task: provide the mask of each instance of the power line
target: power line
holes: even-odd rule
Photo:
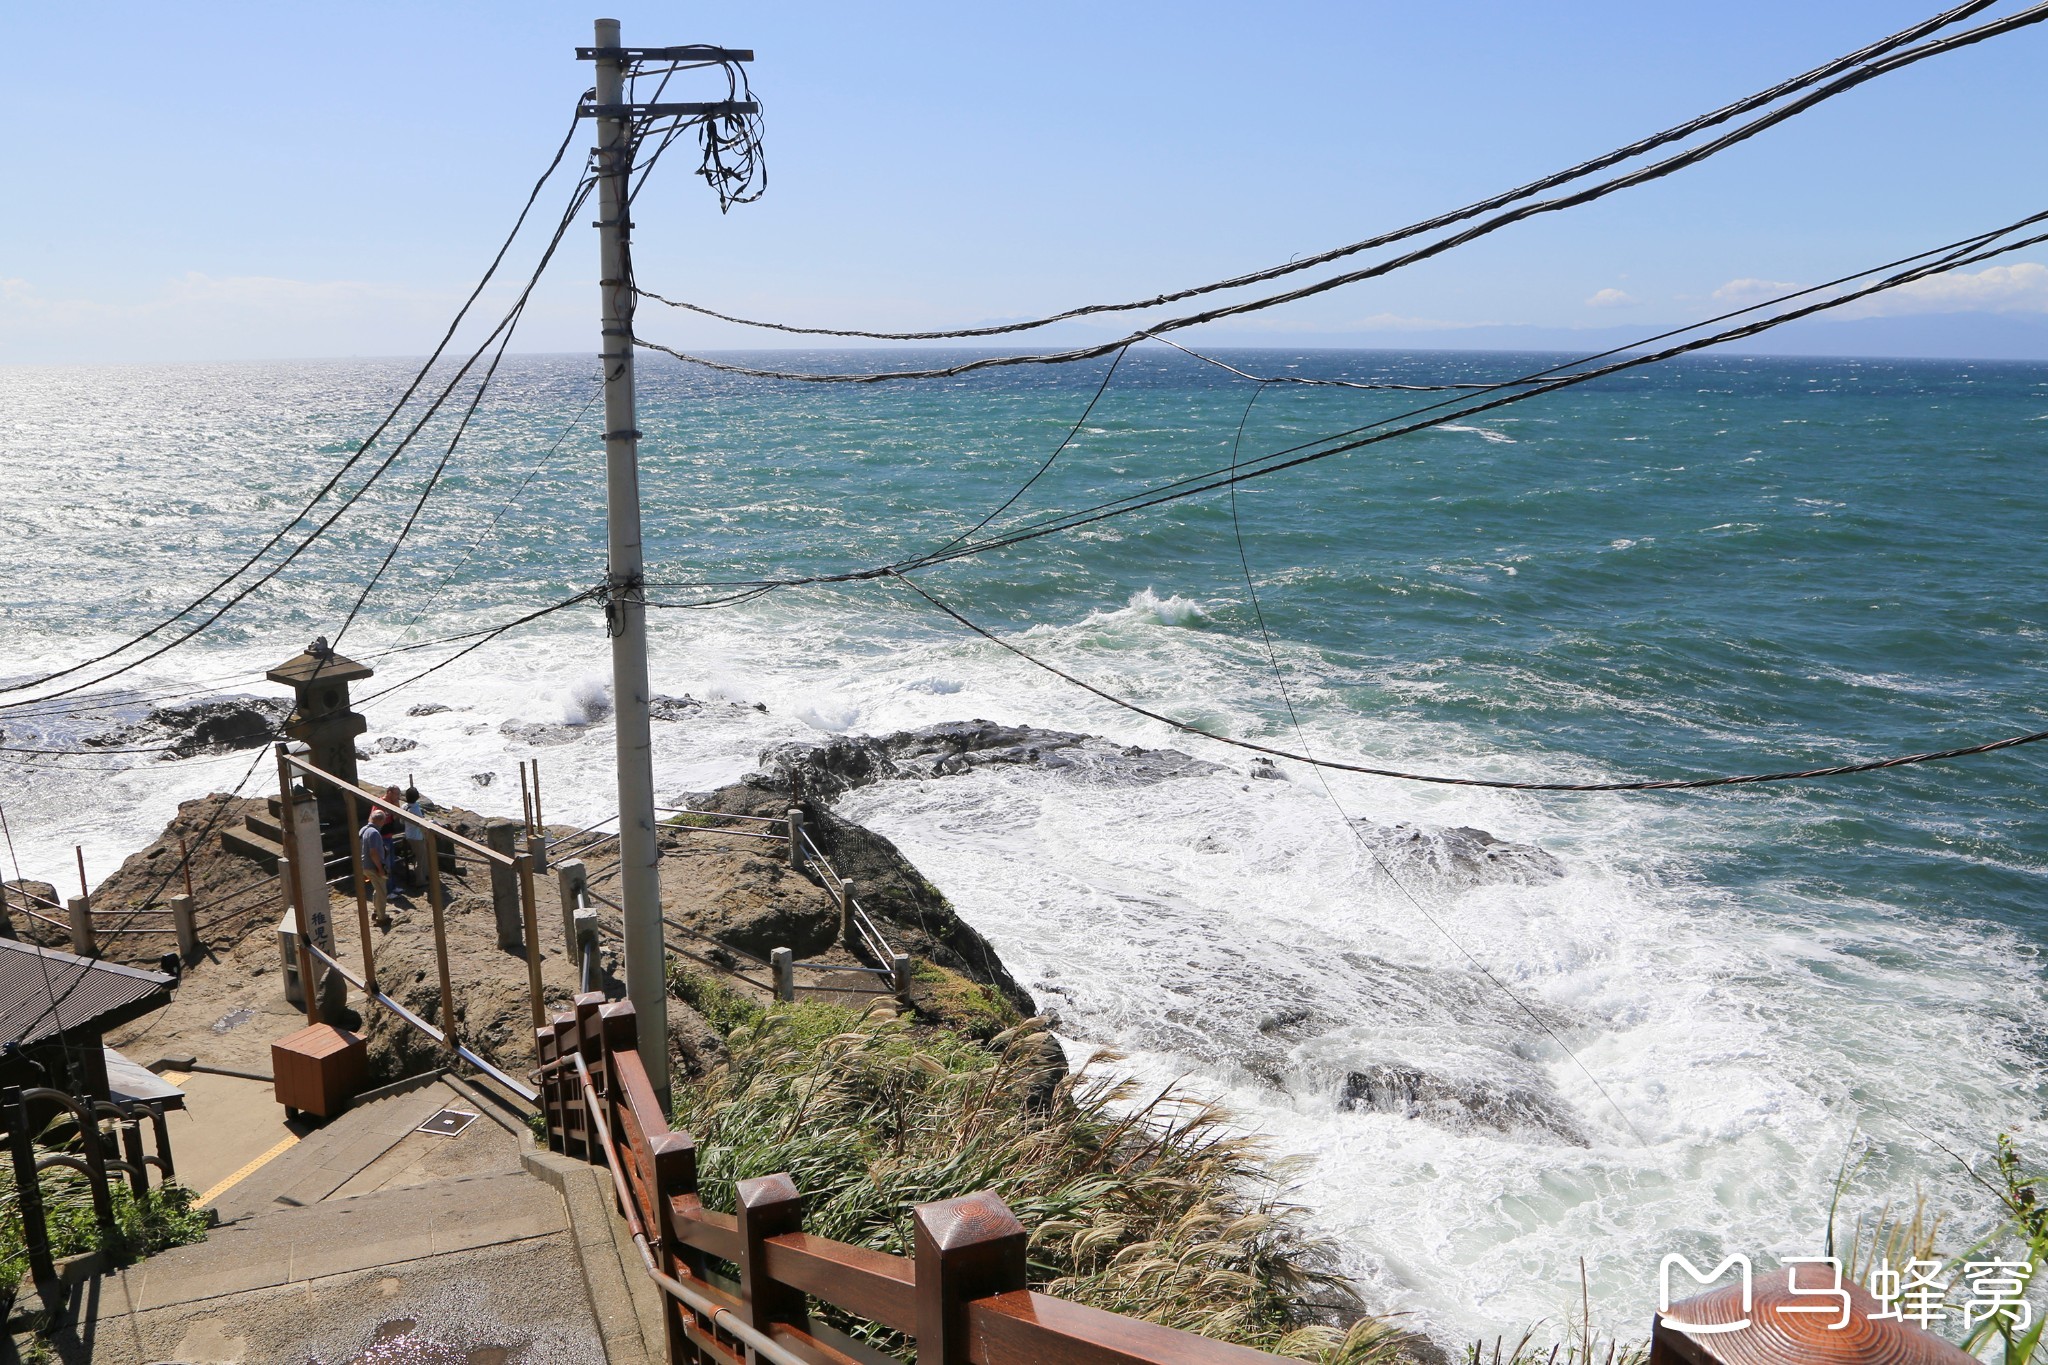
[[[0,703],[0,710],[43,702],[74,693],[125,673],[181,645],[209,628],[237,604],[271,581],[315,543],[373,487],[436,414],[490,344],[516,319],[552,258],[581,204],[587,199],[591,184],[580,184],[539,263],[510,310],[458,370],[408,432],[334,512],[318,523],[299,544],[252,582],[239,589],[208,616],[178,638],[97,677],[42,696],[14,703]]]
[[[1085,305],[1023,322],[933,331],[895,332],[803,326],[745,318],[640,290],[642,298],[737,325],[792,334],[898,341],[953,340],[1012,334],[1090,315],[1142,310],[1212,293],[1266,282],[1454,224],[1602,170],[1748,113],[1989,8],[1996,0],[1971,0],[1833,61],[1686,122],[1519,187],[1396,230],[1279,265],[1214,282],[1124,303]]]
[[[1496,974],[1447,927],[1400,878],[1379,851],[1366,841],[1328,781],[1324,767],[1313,767],[1323,793],[1348,834],[1424,919],[1480,973],[1538,1026],[1588,1080],[1644,1148],[1649,1146],[1647,1140],[1600,1080],[1543,1016]],[[1310,753],[1310,745],[1282,673],[1255,584],[1243,532],[1235,485],[1228,496],[1232,530],[1246,590],[1263,648],[1297,742],[1304,754]],[[1232,457],[1235,464],[1252,410],[1269,384],[1260,381],[1247,402],[1233,438]]]
[[[179,611],[102,654],[36,678],[0,686],[0,693],[16,692],[54,681],[105,661],[145,641],[194,612],[260,560],[297,526],[362,458],[410,400],[447,347],[460,324],[497,271],[548,180],[553,177],[576,133],[580,119],[572,119],[571,126],[534,186],[506,238],[441,339],[388,414],[308,502],[248,559]]]
[[[1999,238],[2048,219],[2044,212],[1955,241],[1631,343],[1543,369],[1496,387],[1520,390],[1478,402],[1445,399],[1340,432],[1326,434],[1258,457],[1248,465],[1235,464],[1172,480],[1070,512],[1056,514],[990,538],[946,550],[851,571],[774,579],[674,581],[650,580],[650,586],[709,588],[767,587],[776,588],[869,581],[973,556],[1211,491],[1427,429],[1748,336],[1961,266],[1974,264],[2048,240],[2048,233],[1993,246]],[[1637,354],[1641,347],[1796,300],[1822,295],[1804,306],[1661,349]],[[1831,293],[1842,285],[1885,271],[1895,272],[1851,292]],[[1623,358],[1587,370],[1595,361],[1618,356]]]
[[[1381,262],[1283,292],[1164,320],[1118,339],[1055,352],[979,357],[947,366],[926,369],[851,373],[812,373],[763,369],[710,359],[635,336],[634,344],[692,365],[741,376],[809,383],[874,383],[951,378],[988,369],[1024,365],[1057,365],[1095,358],[1158,333],[1180,330],[1291,303],[1380,276],[1431,258],[1528,218],[1587,204],[1615,192],[1662,178],[1706,159],[1847,90],[1895,70],[2048,19],[2048,0],[2017,13],[1948,38],[1906,49],[1859,68],[1710,141],[1610,179],[1558,197],[1533,201]]]
[[[1975,745],[1802,770],[1676,779],[1592,783],[1485,779],[1421,773],[1329,760],[1215,733],[1152,710],[1092,684],[1028,653],[977,624],[902,574],[888,575],[962,626],[1042,670],[1119,707],[1183,732],[1227,745],[1322,768],[1429,784],[1522,791],[1587,793],[1689,790],[1825,778],[1861,773],[1994,752],[2048,740],[2048,730],[2035,731]]]

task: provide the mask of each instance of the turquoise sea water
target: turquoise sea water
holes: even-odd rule
[[[2001,1126],[2029,1133],[2043,1116],[2048,755],[2032,749],[1821,784],[1702,793],[1564,796],[1418,787],[1345,775],[1252,781],[1244,756],[1120,712],[967,635],[898,587],[868,584],[784,592],[728,610],[655,614],[656,689],[767,705],[657,730],[658,783],[665,795],[729,780],[774,740],[985,715],[1186,748],[1226,770],[1133,792],[1021,770],[864,789],[847,809],[891,835],[991,938],[1077,1047],[1114,1046],[1139,1075],[1188,1075],[1305,1163],[1298,1194],[1376,1303],[1416,1311],[1442,1335],[1513,1330],[1575,1302],[1580,1255],[1613,1328],[1643,1330],[1664,1251],[1815,1252],[1834,1174],[1851,1139],[1872,1144],[1852,1205],[1926,1189],[1970,1225],[1986,1211],[1935,1143],[1977,1152]],[[1160,711],[1262,742],[1395,767],[1495,777],[1593,780],[1803,767],[1976,742],[2048,725],[2047,366],[1705,356],[1540,399],[1242,485],[1237,512],[1280,668],[1268,664],[1246,599],[1228,500],[1215,493],[926,572],[920,582],[1028,649]],[[0,561],[11,676],[92,653],[234,564],[360,437],[403,382],[398,362],[0,370],[0,446],[12,514]],[[675,583],[850,570],[943,542],[1003,501],[1064,437],[1103,374],[1100,365],[885,388],[798,386],[645,367],[641,419],[650,579]],[[602,569],[602,477],[590,360],[511,360],[417,532],[343,647],[365,652],[495,622],[593,584]],[[394,762],[474,806],[505,805],[513,763],[539,752],[561,819],[606,813],[610,731],[538,752],[498,731],[507,720],[590,720],[606,674],[601,623],[585,608],[552,616],[372,707],[373,731],[419,742]],[[1240,418],[1246,457],[1435,401],[1427,395],[1270,388],[1244,417],[1253,386],[1179,354],[1131,355],[1067,452],[998,526],[1228,464]],[[446,441],[429,434],[313,554],[203,637],[134,675],[140,687],[234,686],[337,624]],[[65,810],[89,809],[87,855],[108,868],[186,797],[236,781],[246,757],[107,771],[115,760],[0,764],[0,787],[29,875],[52,876],[69,855]],[[1522,1093],[1566,1116],[1575,1136],[1340,1110],[1342,1077],[1371,1064],[1410,1066],[1469,1094]],[[1347,828],[1345,818],[1480,828],[1554,853],[1561,880],[1475,884]],[[1557,357],[1262,351],[1224,357],[1255,372],[1423,382],[1503,378]],[[107,712],[0,713],[8,743],[74,737]],[[780,364],[866,367],[876,353],[777,355]],[[480,543],[477,538],[565,426],[571,433]],[[379,685],[441,656],[429,651],[380,662]],[[1545,1016],[1542,1031],[1488,973]]]

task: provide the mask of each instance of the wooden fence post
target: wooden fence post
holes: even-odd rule
[[[738,1231],[741,1243],[741,1291],[747,1323],[758,1331],[769,1332],[773,1323],[802,1323],[805,1319],[803,1293],[774,1281],[767,1275],[765,1242],[769,1237],[802,1230],[801,1196],[790,1177],[785,1173],[738,1181],[736,1199]]]
[[[649,1135],[647,1141],[657,1213],[655,1224],[646,1231],[658,1240],[657,1263],[665,1273],[679,1278],[685,1275],[703,1280],[706,1269],[703,1254],[682,1243],[674,1209],[674,1200],[698,1193],[695,1141],[689,1134],[671,1131]],[[684,1314],[689,1311],[671,1295],[662,1294],[669,1361],[689,1360],[691,1347],[684,1329]]]
[[[916,1282],[914,1296],[919,1365],[968,1365],[966,1304],[969,1300],[1026,1288],[1027,1233],[1001,1199],[988,1192],[913,1207]]]

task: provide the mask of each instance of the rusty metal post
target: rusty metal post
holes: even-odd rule
[[[736,1206],[739,1238],[741,1243],[740,1274],[744,1316],[751,1327],[766,1333],[774,1323],[802,1323],[805,1319],[804,1294],[773,1280],[767,1275],[765,1241],[771,1236],[802,1231],[802,1198],[789,1175],[782,1173],[738,1181]]]
[[[535,832],[544,832],[544,816],[542,804],[540,771],[538,758],[531,760],[532,774],[533,814]]]
[[[529,835],[534,831],[533,811],[528,779],[527,763],[522,759],[519,764],[524,830]]]
[[[537,1029],[545,1020],[542,980],[542,952],[538,939],[536,899],[533,858],[528,854],[520,854],[515,858],[522,912],[524,948],[528,971],[531,1020]]]
[[[914,1294],[917,1348],[919,1365],[968,1365],[967,1301],[973,1299],[1026,1288],[1027,1233],[1000,1198],[983,1192],[957,1199],[914,1206],[915,1289]]]
[[[285,879],[289,905],[293,912],[298,951],[300,993],[308,1025],[318,1024],[317,985],[310,948],[311,938],[307,897],[304,891],[306,876],[297,853],[299,846],[295,828],[296,806],[291,789],[291,765],[287,746],[280,741],[275,747],[279,778],[279,805],[282,847],[286,853],[280,864],[287,869]]]
[[[458,1044],[455,1003],[452,990],[445,926],[445,898],[439,852],[439,839],[431,826],[423,826],[425,849],[429,866],[429,892],[440,997],[440,1025],[445,1035],[446,1044],[452,1056]]]
[[[181,858],[186,896],[196,899],[193,883],[189,846],[182,831],[179,835],[179,842],[181,853]]]

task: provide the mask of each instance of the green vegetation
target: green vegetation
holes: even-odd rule
[[[41,1183],[53,1259],[99,1250],[122,1262],[158,1251],[203,1240],[209,1223],[205,1211],[194,1206],[195,1193],[179,1185],[162,1185],[139,1197],[116,1179],[111,1190],[115,1227],[111,1237],[103,1235],[94,1214],[89,1185],[83,1175],[62,1168],[44,1172]],[[12,1168],[0,1168],[0,1300],[12,1300],[28,1270],[24,1228]]]
[[[1227,1113],[1172,1090],[1149,1096],[1093,1067],[1071,1076],[1048,1060],[1036,1020],[978,1041],[952,1031],[916,1026],[883,1008],[860,1013],[816,1001],[776,1006],[731,1031],[729,1060],[683,1093],[675,1118],[698,1139],[700,1189],[708,1206],[731,1211],[739,1179],[787,1171],[804,1194],[806,1231],[891,1253],[910,1254],[912,1205],[989,1190],[1006,1201],[1029,1231],[1033,1287],[1083,1303],[1303,1359],[1369,1365],[1402,1359],[1402,1334],[1385,1320],[1361,1320],[1347,1332],[1325,1324],[1358,1317],[1328,1246],[1308,1236],[1253,1139],[1233,1130]],[[835,1321],[891,1350],[902,1342],[872,1325]]]
[[[672,959],[669,978],[670,994],[689,1005],[718,1031],[726,1034],[757,1023],[763,1014],[763,1009],[735,990],[719,977],[683,966]]]
[[[1020,1015],[999,992],[989,986],[921,958],[911,958],[912,1001],[919,1014],[942,1027],[984,1043],[1022,1022]]]
[[[691,812],[677,813],[663,821],[664,825],[675,827],[694,828],[719,828],[729,826],[732,822],[714,814]]]

